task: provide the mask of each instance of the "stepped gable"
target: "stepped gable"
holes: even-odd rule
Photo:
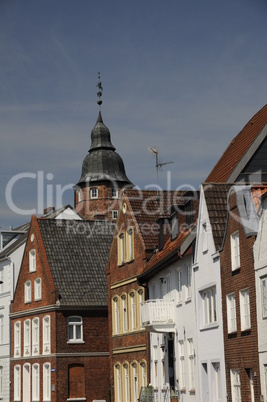
[[[132,211],[145,244],[146,250],[153,250],[158,244],[158,233],[156,220],[162,217],[170,217],[170,209],[172,205],[184,205],[185,201],[183,197],[187,191],[160,191],[159,194],[155,191],[145,190],[139,190],[127,189],[124,193],[127,197]]]
[[[227,218],[227,200],[229,191],[234,184],[216,183],[203,183],[203,188],[208,212],[214,240],[216,251],[221,247],[223,241],[225,229]]]
[[[59,293],[61,306],[90,306],[107,307],[107,281],[105,269],[108,257],[114,229],[114,224],[106,221],[56,220],[48,220],[39,218],[38,221],[45,249],[55,286]]]
[[[229,181],[230,176],[241,160],[257,138],[267,123],[267,104],[263,108],[254,115],[239,133],[232,141],[208,176],[204,182],[212,183],[211,182],[221,183]],[[231,182],[236,181],[232,179]]]

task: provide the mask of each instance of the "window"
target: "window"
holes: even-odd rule
[[[230,370],[231,382],[232,401],[237,402],[241,402],[241,391],[240,374],[240,370]]]
[[[239,237],[239,232],[235,232],[235,233],[231,235],[231,254],[232,266],[232,270],[236,270],[236,269],[240,268],[240,256]]]
[[[147,362],[143,361],[140,364],[140,379],[141,383],[140,386],[142,387],[146,387],[147,385],[147,372],[146,363]]]
[[[120,320],[119,303],[119,298],[116,296],[115,296],[112,301],[113,307],[113,312],[112,316],[113,320],[113,334],[118,334],[120,330]]]
[[[31,272],[35,272],[36,270],[36,249],[35,251],[34,249],[29,252],[29,271]]]
[[[22,388],[23,394],[23,402],[31,402],[31,368],[30,364],[26,363],[23,366],[23,384]]]
[[[32,401],[39,401],[40,399],[40,390],[39,371],[39,364],[34,364],[32,367]]]
[[[187,293],[187,299],[190,299],[192,295],[191,287],[192,273],[192,269],[191,265],[187,265],[186,267],[187,275],[187,287],[186,285]]]
[[[68,341],[71,342],[82,342],[83,340],[83,324],[82,317],[77,317],[73,316],[68,318]]]
[[[114,220],[118,218],[118,210],[112,210],[112,219],[114,219]]]
[[[3,366],[0,366],[0,397],[2,400],[3,394],[3,373],[4,375],[3,370]]]
[[[35,278],[34,285],[34,299],[37,300],[41,300],[42,296],[42,295],[41,278],[37,278],[36,280]]]
[[[127,253],[127,261],[132,261],[134,258],[134,235],[133,228],[129,228],[126,233],[126,237]]]
[[[211,381],[212,387],[212,400],[215,401],[220,401],[221,399],[221,381],[220,364],[219,362],[216,362],[212,363],[213,372],[212,373],[212,383]]]
[[[96,187],[90,189],[90,198],[93,199],[97,199],[98,197],[98,188],[94,188]]]
[[[236,310],[235,293],[233,293],[228,295],[227,296],[227,315],[228,329],[228,333],[231,333],[236,331],[237,330],[236,317]]]
[[[250,306],[249,289],[245,289],[245,290],[240,291],[240,305],[241,325],[241,331],[243,331],[251,328],[250,310]]]
[[[43,401],[51,401],[51,367],[50,363],[45,363],[43,366]]]
[[[262,318],[267,318],[267,277],[263,277],[265,278],[261,278],[261,296]]]
[[[4,270],[2,267],[0,270],[0,293],[3,293],[4,289],[4,286],[3,286],[5,282],[4,277]]]
[[[118,237],[118,265],[123,265],[125,261],[125,250],[124,237],[124,233],[120,233]]]
[[[184,342],[185,341],[181,340],[179,342],[179,358],[180,372],[180,376],[179,381],[180,389],[185,389],[186,386],[185,381],[185,364],[184,347]]]
[[[203,253],[207,252],[208,248],[208,227],[206,222],[202,224],[202,251]]]
[[[69,393],[68,398],[70,399],[77,400],[84,399],[85,401],[85,381],[84,366],[81,364],[74,364],[69,366],[68,371],[68,385]]]
[[[181,269],[178,269],[177,272],[177,285],[178,303],[181,303],[182,301],[182,276]]]
[[[0,344],[3,344],[4,340],[4,316],[2,315],[0,315]]]
[[[31,281],[27,281],[25,284],[24,288],[25,298],[24,296],[25,302],[26,303],[32,302],[31,301]]]
[[[121,373],[121,368],[120,364],[116,364],[114,367],[114,375],[115,397],[115,402],[122,402],[122,390]]]
[[[193,339],[191,338],[189,339],[188,340],[188,362],[189,374],[189,378],[190,390],[194,390],[195,388],[195,379],[194,360],[194,356]]]
[[[21,324],[19,321],[14,324],[14,357],[19,357],[21,354]]]
[[[111,190],[111,194],[112,198],[118,198],[118,189],[116,188],[112,188]]]
[[[78,202],[81,202],[82,200],[82,191],[80,188],[77,192],[78,198]]]
[[[18,365],[17,364],[14,368],[14,400],[17,401],[21,401],[21,367]]]
[[[126,361],[123,365],[123,401],[125,402],[129,402],[130,400],[130,391],[129,374],[129,365]]]
[[[203,324],[206,325],[212,324],[216,322],[217,322],[217,317],[216,296],[216,288],[212,287],[201,292],[202,299],[203,305]]]
[[[144,293],[143,289],[139,289],[138,292],[138,322],[138,326],[139,328],[143,328],[142,324],[141,307],[144,300]]]
[[[31,353],[31,321],[29,320],[25,320],[24,323],[24,356],[29,356]]]
[[[130,315],[131,331],[135,331],[136,329],[136,306],[135,297],[135,293],[133,290],[130,294]]]
[[[39,318],[37,317],[33,319],[32,324],[32,355],[38,355],[39,353]]]
[[[45,316],[43,319],[43,354],[50,354],[51,333],[50,322],[50,316]]]
[[[128,317],[127,316],[127,299],[125,294],[124,293],[121,297],[122,316],[123,326],[123,331],[124,333],[127,332],[128,328],[127,321]]]
[[[131,365],[131,381],[132,385],[131,390],[132,398],[133,402],[137,402],[138,401],[139,393],[138,375],[138,367],[136,362],[133,362]]]

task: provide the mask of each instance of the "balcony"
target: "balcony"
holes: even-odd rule
[[[159,332],[163,333],[170,332],[174,332],[175,322],[174,318],[175,316],[175,303],[171,300],[169,301],[161,299],[156,299],[154,300],[148,300],[141,303],[141,312],[142,326],[146,328],[147,331],[152,332]]]

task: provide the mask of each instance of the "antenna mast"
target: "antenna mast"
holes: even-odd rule
[[[155,163],[156,168],[157,184],[157,199],[158,197],[159,188],[158,181],[158,172],[160,168],[162,171],[162,166],[169,164],[175,163],[173,161],[165,162],[160,162],[158,154],[158,149],[155,147],[149,147],[148,149],[151,153],[155,155],[156,161],[156,165]]]

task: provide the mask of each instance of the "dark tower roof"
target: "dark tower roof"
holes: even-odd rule
[[[87,155],[83,161],[81,177],[77,184],[92,182],[96,184],[101,181],[110,181],[123,184],[124,185],[132,186],[133,184],[126,175],[123,161],[121,157],[115,152],[116,148],[111,144],[110,132],[106,125],[103,122],[101,112],[100,110],[97,121],[91,132],[91,145]]]

